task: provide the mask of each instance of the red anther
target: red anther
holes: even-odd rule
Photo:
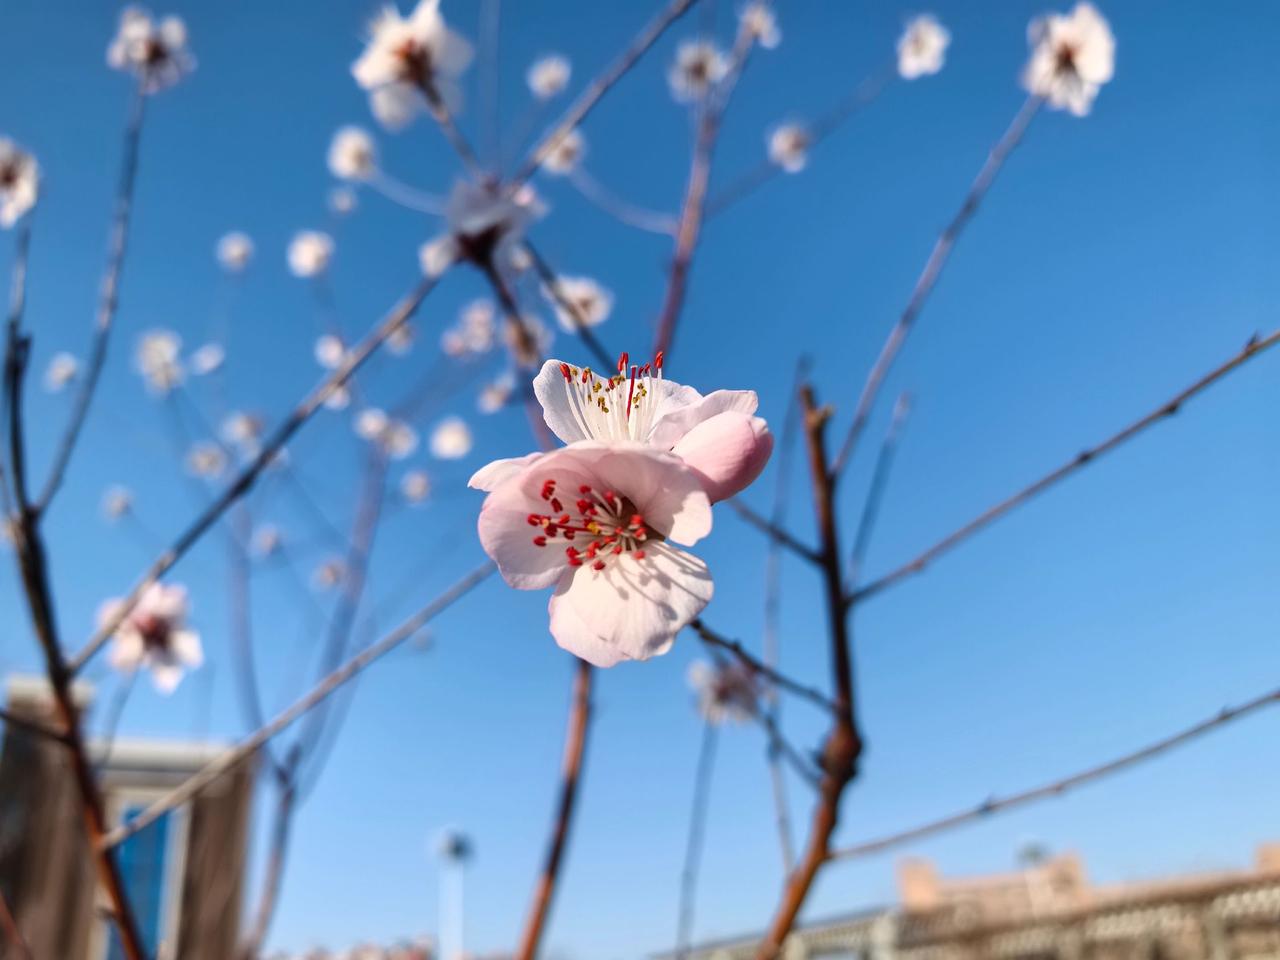
[[[565,539],[570,540],[574,539],[575,535],[575,531],[572,529],[565,529],[563,532]]]
[[[563,513],[563,506],[560,500],[553,496],[550,501],[551,508],[555,513]],[[567,519],[560,521],[564,523],[568,522]]]
[[[567,557],[572,558],[579,556],[579,552],[574,546],[568,546],[565,551]]]
[[[577,557],[570,557],[567,562],[570,566],[574,567],[583,566],[583,561]]]
[[[617,367],[618,372],[621,373],[625,371],[629,363],[629,354],[625,351],[620,354]]]
[[[593,569],[599,571],[605,569],[605,562],[602,560],[598,560],[592,565]]]
[[[654,358],[653,363],[655,369],[660,370],[662,369],[664,360],[664,351],[659,351]]]
[[[585,384],[588,382],[591,376],[590,368],[584,368],[581,375],[581,382]]]
[[[561,362],[560,369],[562,374],[566,381],[570,381],[572,377],[571,369],[567,363]]]
[[[632,552],[633,557],[638,560],[643,559],[646,555],[644,549],[639,549]]]
[[[641,527],[645,524],[642,515],[638,513],[632,515],[630,521],[630,525],[635,528]]]
[[[599,541],[594,541],[587,546],[586,555],[589,558],[594,559],[599,547]]]
[[[527,520],[528,524],[532,526],[537,526],[541,524],[544,519],[540,516],[532,513],[528,515]]]
[[[592,488],[588,484],[584,484],[579,487],[579,492],[582,494],[586,494],[590,493]]]
[[[612,552],[615,555],[621,554],[624,551],[620,543],[619,545],[615,546]]]
[[[555,537],[558,531],[556,526],[548,522],[544,526],[544,530],[547,536],[553,538]]]
[[[567,513],[562,513],[556,522],[562,526],[568,526],[571,522],[571,516]]]
[[[585,514],[591,506],[590,501],[583,499],[578,499],[576,502],[576,506],[579,512]]]
[[[603,499],[611,504],[617,499],[615,493],[611,490],[606,490],[603,494]]]
[[[533,538],[533,543],[537,546],[541,547],[545,547],[547,542],[547,538],[542,535],[538,535]]]

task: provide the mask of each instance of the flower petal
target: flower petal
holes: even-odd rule
[[[763,419],[734,411],[721,413],[696,425],[677,442],[672,451],[697,473],[710,500],[716,502],[729,498],[747,487],[757,478],[769,459],[773,446],[773,437]]]
[[[624,659],[642,660],[667,652],[676,634],[703,610],[713,595],[713,582],[705,565],[700,559],[662,543],[648,548],[642,561],[626,553],[601,572],[584,566],[562,580],[549,603],[550,629],[558,645],[597,666],[609,667]]]
[[[554,359],[547,359],[533,381],[533,391],[543,410],[543,417],[549,429],[562,441],[567,444],[583,440],[595,439],[586,431],[582,422],[573,411],[562,368],[564,362]]]
[[[648,438],[650,443],[664,449],[670,449],[687,433],[700,423],[720,414],[731,411],[751,415],[758,409],[758,398],[755,392],[749,390],[741,391],[717,390],[703,397],[699,396],[691,403],[665,405],[653,427]]]
[[[153,684],[156,690],[164,695],[172,694],[183,678],[184,670],[181,665],[171,662],[152,662],[150,669]]]
[[[196,669],[203,665],[204,660],[202,645],[198,634],[194,630],[180,629],[172,632],[169,639],[171,656],[176,663],[188,669]]]
[[[535,452],[522,457],[501,459],[491,462],[474,473],[468,482],[469,488],[490,492],[516,475],[527,466],[544,456],[541,452]]]
[[[632,501],[643,515],[647,525],[671,540],[687,546],[695,543],[710,532],[712,525],[712,511],[700,477],[678,457],[642,444],[599,445],[604,451],[592,469],[600,484],[625,496]]]

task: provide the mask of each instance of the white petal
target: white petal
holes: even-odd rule
[[[153,684],[157,691],[164,695],[172,694],[182,680],[184,673],[183,667],[175,663],[167,662],[153,662],[150,667]]]
[[[173,631],[170,636],[169,643],[173,658],[180,664],[190,669],[195,669],[201,666],[204,661],[202,646],[199,636],[195,631],[183,629]]]
[[[752,415],[758,407],[758,397],[754,391],[717,390],[704,397],[699,396],[695,402],[677,406],[673,404],[671,409],[660,414],[650,433],[649,442],[658,447],[669,449],[694,427],[716,415],[727,412],[735,412]]]
[[[585,431],[577,416],[573,412],[562,369],[565,365],[561,360],[547,359],[533,381],[534,394],[542,407],[544,420],[551,431],[563,442],[567,444],[583,440],[595,439]]]
[[[143,639],[138,632],[130,628],[121,628],[114,636],[108,655],[109,663],[113,668],[124,671],[132,671],[141,663],[145,652]]]
[[[492,462],[476,471],[467,483],[470,488],[489,492],[516,475],[527,466],[544,455],[539,452],[535,452],[522,457],[501,459]]]
[[[643,660],[668,651],[674,636],[705,608],[715,589],[706,565],[700,559],[661,543],[647,549],[645,559],[637,560],[627,553],[601,572],[582,566],[573,576],[563,579],[549,602],[551,632],[561,647],[598,666],[609,667],[623,659]]]
[[[677,457],[640,444],[603,446],[606,452],[594,465],[593,473],[598,483],[627,497],[637,506],[649,527],[660,532],[670,540],[687,546],[695,543],[710,532],[712,524],[711,506],[698,475]],[[534,471],[540,480],[542,471]]]

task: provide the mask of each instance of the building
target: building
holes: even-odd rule
[[[35,957],[62,960],[119,960],[122,954],[114,933],[101,914],[87,842],[64,748],[47,738],[9,724],[0,749],[0,886]],[[190,800],[123,842],[118,849],[119,861],[144,940],[159,960],[225,960],[233,955],[238,932],[254,765],[248,761],[233,768]],[[110,822],[120,823],[193,774],[226,748],[214,744],[118,739],[112,744],[90,744]],[[8,680],[7,708],[13,715],[45,724],[53,724],[48,685],[41,679],[18,677]],[[74,694],[87,707],[92,690],[79,685]]]
[[[1171,877],[1135,883],[1100,886],[1090,885],[1082,861],[1075,855],[1056,856],[1006,874],[951,878],[941,876],[932,862],[908,859],[898,866],[899,904],[808,924],[794,932],[784,947],[785,960],[828,958],[844,960],[1023,960],[1280,960],[1280,844],[1260,845],[1252,868]],[[759,934],[700,945],[687,953],[688,960],[752,960]]]

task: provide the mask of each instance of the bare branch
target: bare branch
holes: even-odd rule
[[[515,956],[519,960],[534,960],[544,931],[557,885],[570,831],[581,775],[592,708],[591,698],[592,668],[586,661],[578,660],[576,664],[570,715],[563,759],[559,801],[545,864],[535,887],[533,901]]]
[[[106,642],[133,608],[144,591],[163,576],[197,542],[228,508],[246,494],[293,436],[321,407],[327,398],[350,379],[380,345],[411,317],[435,285],[435,280],[428,279],[420,282],[363,341],[348,352],[341,365],[307,395],[266,440],[257,456],[241,470],[237,476],[152,564],[123,600],[115,614],[103,623],[69,665],[72,673],[78,672]]]
[[[921,572],[934,560],[1009,512],[1161,421],[1176,414],[1184,404],[1245,363],[1280,342],[1280,328],[1260,340],[1255,334],[1241,351],[1156,408],[1097,445],[1082,451],[1070,460],[1016,493],[999,502],[943,538],[910,561],[850,594],[850,603],[860,602],[905,579]]]
[[[886,431],[879,450],[855,535],[850,564],[852,579],[855,585],[862,568],[889,478],[899,438],[910,411],[910,396],[904,393],[899,397],[890,425]]]
[[[814,564],[821,562],[817,550],[803,543],[778,523],[762,516],[739,499],[735,498],[725,501],[742,519],[768,536],[773,542],[786,547],[804,559]]]
[[[792,679],[755,657],[738,642],[724,637],[707,625],[701,618],[691,621],[690,626],[706,644],[725,650],[737,658],[744,666],[765,679],[774,686],[806,699],[825,711],[830,712],[836,710],[836,705],[830,699],[815,688],[806,686]]]
[[[533,149],[510,182],[509,189],[513,192],[535,173],[547,157],[574,128],[578,127],[609,90],[626,75],[661,37],[667,29],[690,9],[698,0],[672,0],[666,8],[641,31],[624,53],[599,75],[574,102],[558,122],[550,129]]]
[[[559,306],[573,316],[576,322],[576,332],[580,339],[605,370],[609,370],[615,362],[616,358],[612,357],[581,314],[577,304],[566,298],[560,285],[558,273],[553,269],[533,246],[526,241],[525,248],[529,254],[535,270],[547,291]]]
[[[572,186],[586,199],[604,213],[625,225],[648,232],[671,236],[677,232],[677,219],[669,214],[639,207],[622,199],[603,185],[583,168],[579,166],[566,177]]]
[[[6,940],[13,948],[19,960],[32,960],[32,955],[29,947],[19,930],[7,899],[0,890],[0,929],[3,929]]]
[[[847,435],[832,465],[832,472],[839,475],[850,460],[884,381],[906,338],[937,282],[962,231],[974,216],[1008,157],[1021,141],[1044,101],[1033,94],[1028,97],[1003,135],[993,148],[970,188],[959,210],[937,240],[906,306],[882,347],[881,352],[868,374]]]
[[[369,666],[415,635],[430,621],[489,577],[496,570],[491,562],[486,562],[462,578],[384,637],[363,650],[324,678],[306,694],[281,712],[267,724],[215,759],[177,787],[159,798],[135,817],[102,838],[101,847],[117,845],[147,826],[168,811],[186,802],[227,771],[253,754],[265,743],[295,722]]]
[[[846,860],[868,855],[892,848],[1043,799],[1062,796],[1072,789],[1100,779],[1157,756],[1200,737],[1247,715],[1280,703],[1280,687],[1241,704],[1224,708],[1211,717],[1147,745],[1106,762],[1026,790],[1001,797],[992,797],[974,806],[920,825],[833,851],[830,856],[832,860]]]

